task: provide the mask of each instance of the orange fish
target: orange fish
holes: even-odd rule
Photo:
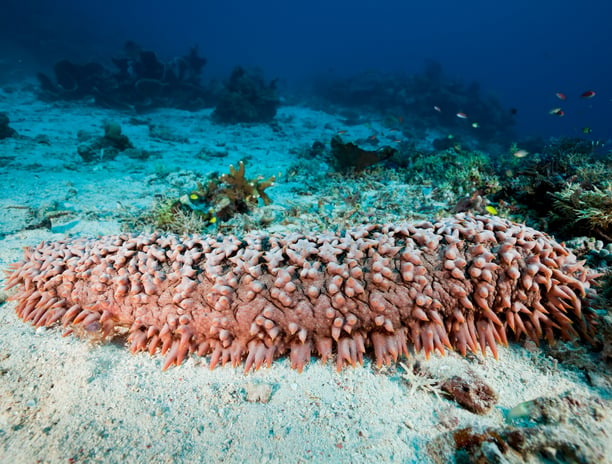
[[[554,115],[561,117],[565,115],[564,111],[560,108],[554,108],[549,111],[549,114]]]
[[[566,95],[560,92],[556,92],[558,93],[555,93],[556,97],[561,100],[566,100]]]
[[[340,130],[336,132],[338,133],[336,134],[340,134],[339,135],[347,133],[347,130]]]
[[[466,119],[468,118],[467,114],[463,112],[460,112],[456,114],[457,117],[461,119]]]
[[[588,99],[593,98],[596,94],[596,92],[592,90],[588,90],[581,94],[581,98]]]

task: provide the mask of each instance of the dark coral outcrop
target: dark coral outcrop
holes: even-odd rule
[[[276,114],[280,101],[276,91],[276,80],[266,83],[261,73],[244,69],[238,66],[233,71],[229,79],[225,84],[225,89],[221,94],[213,115],[214,120],[222,123],[259,122],[270,122]]]
[[[128,40],[120,54],[111,59],[116,69],[109,69],[97,62],[81,64],[65,59],[56,63],[54,67],[55,80],[42,73],[38,74],[42,98],[49,100],[76,100],[92,98],[97,105],[111,108],[144,110],[162,107],[169,107],[190,110],[200,109],[212,105],[213,98],[212,92],[201,83],[202,71],[207,59],[200,57],[197,47],[192,47],[188,54],[165,61],[160,60],[155,52],[143,48]]]

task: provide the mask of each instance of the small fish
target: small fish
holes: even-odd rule
[[[369,135],[368,140],[373,141],[377,140],[377,136],[378,135],[374,134],[370,136]]]
[[[478,122],[473,122],[472,125],[473,128],[478,128],[480,127]]]
[[[459,112],[455,115],[459,118],[462,119],[467,119],[468,117],[466,113],[462,112]]]
[[[439,112],[443,112],[442,111],[440,107],[436,105],[436,106],[433,107],[435,111]]]
[[[403,124],[404,119],[402,118],[404,117],[400,116],[397,118],[399,123],[401,124],[399,125]]]
[[[338,130],[337,133],[339,135],[341,135],[347,133],[347,130]]]
[[[593,98],[596,94],[596,92],[592,90],[588,90],[581,94],[581,98],[588,99]]]
[[[495,215],[499,214],[498,213],[497,209],[491,205],[487,205],[486,207],[485,205],[485,210],[490,214]]]
[[[584,127],[581,129],[584,134],[590,134],[592,131],[593,130],[589,127]]]
[[[564,111],[560,108],[554,108],[549,111],[549,114],[554,115],[561,117],[565,115]]]
[[[522,158],[526,157],[529,153],[529,152],[523,149],[522,149],[515,151],[513,154],[514,157],[518,158]]]
[[[555,93],[556,97],[561,100],[565,100],[567,99],[566,95],[560,92],[556,92],[558,93]]]

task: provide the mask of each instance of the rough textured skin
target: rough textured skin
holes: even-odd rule
[[[157,234],[108,236],[95,239],[79,238],[41,244],[25,251],[25,259],[12,267],[7,287],[19,286],[14,296],[18,316],[38,326],[62,325],[103,339],[127,332],[132,352],[144,350],[166,354],[164,368],[181,363],[189,353],[210,354],[210,365],[245,362],[245,371],[264,365],[289,350],[291,365],[300,371],[314,353],[326,360],[335,350],[338,367],[362,362],[363,353],[371,346],[378,365],[408,354],[408,343],[427,354],[453,348],[462,353],[490,350],[497,357],[497,343],[506,344],[508,335],[525,336],[537,341],[544,337],[552,344],[557,334],[564,338],[593,333],[594,312],[581,304],[595,292],[589,289],[594,277],[566,248],[539,231],[495,217],[458,216],[435,223],[368,225],[336,234],[298,235],[195,236],[182,238]]]

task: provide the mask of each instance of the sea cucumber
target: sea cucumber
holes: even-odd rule
[[[71,331],[104,339],[125,334],[131,350],[165,353],[163,368],[181,364],[188,354],[210,355],[209,367],[230,362],[235,366],[244,361],[246,372],[288,352],[291,366],[301,371],[314,353],[326,361],[335,351],[337,368],[363,362],[363,355],[370,346],[378,365],[388,363],[409,352],[409,344],[428,355],[454,348],[465,356],[467,350],[485,353],[487,346],[497,358],[497,344],[506,345],[509,336],[552,342],[557,339],[593,334],[595,313],[586,303],[596,293],[590,287],[596,277],[572,253],[545,233],[496,217],[459,215],[436,222],[365,225],[335,233],[303,234],[248,233],[242,237],[204,235],[181,237],[156,233],[140,235],[127,234],[46,242],[25,250],[23,260],[11,266],[6,288],[19,287],[12,297],[19,317],[39,327],[60,323]]]

